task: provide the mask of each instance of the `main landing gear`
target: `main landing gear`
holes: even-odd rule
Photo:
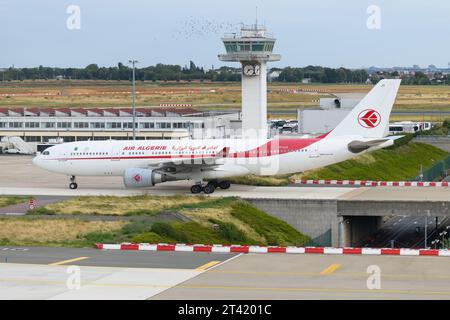
[[[191,187],[191,191],[193,194],[197,194],[202,192],[202,191],[206,194],[210,194],[214,192],[216,188],[220,188],[225,190],[230,188],[231,184],[229,181],[223,180],[224,181],[211,180],[213,181],[209,181],[204,187],[200,182],[196,184]]]
[[[73,190],[76,189],[77,189],[78,186],[75,179],[75,176],[71,176],[70,179],[71,183],[69,184],[69,188]]]

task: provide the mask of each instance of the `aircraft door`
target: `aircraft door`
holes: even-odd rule
[[[309,157],[312,158],[318,158],[320,156],[319,151],[319,142],[314,142],[316,143],[311,144],[309,148]]]
[[[114,145],[112,146],[111,157],[111,161],[120,161],[122,156],[122,151],[120,146],[116,146]]]

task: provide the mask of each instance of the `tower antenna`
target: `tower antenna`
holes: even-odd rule
[[[256,5],[256,21],[255,28],[258,29],[258,8]]]

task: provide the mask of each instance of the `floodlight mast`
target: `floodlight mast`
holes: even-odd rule
[[[129,63],[132,64],[133,71],[132,76],[132,95],[133,101],[132,105],[133,127],[133,140],[136,140],[136,99],[135,80],[135,65],[139,62],[136,60],[129,60]]]

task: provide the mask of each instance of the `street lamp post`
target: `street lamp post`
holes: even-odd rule
[[[133,140],[136,140],[136,100],[135,81],[135,64],[139,62],[136,60],[129,60],[129,63],[132,64],[133,69],[132,84],[132,89],[133,103],[132,107],[133,125]]]
[[[445,230],[438,235],[441,237],[441,242],[443,250],[444,248],[445,242],[445,238],[443,237],[447,234],[447,230],[446,232]]]

